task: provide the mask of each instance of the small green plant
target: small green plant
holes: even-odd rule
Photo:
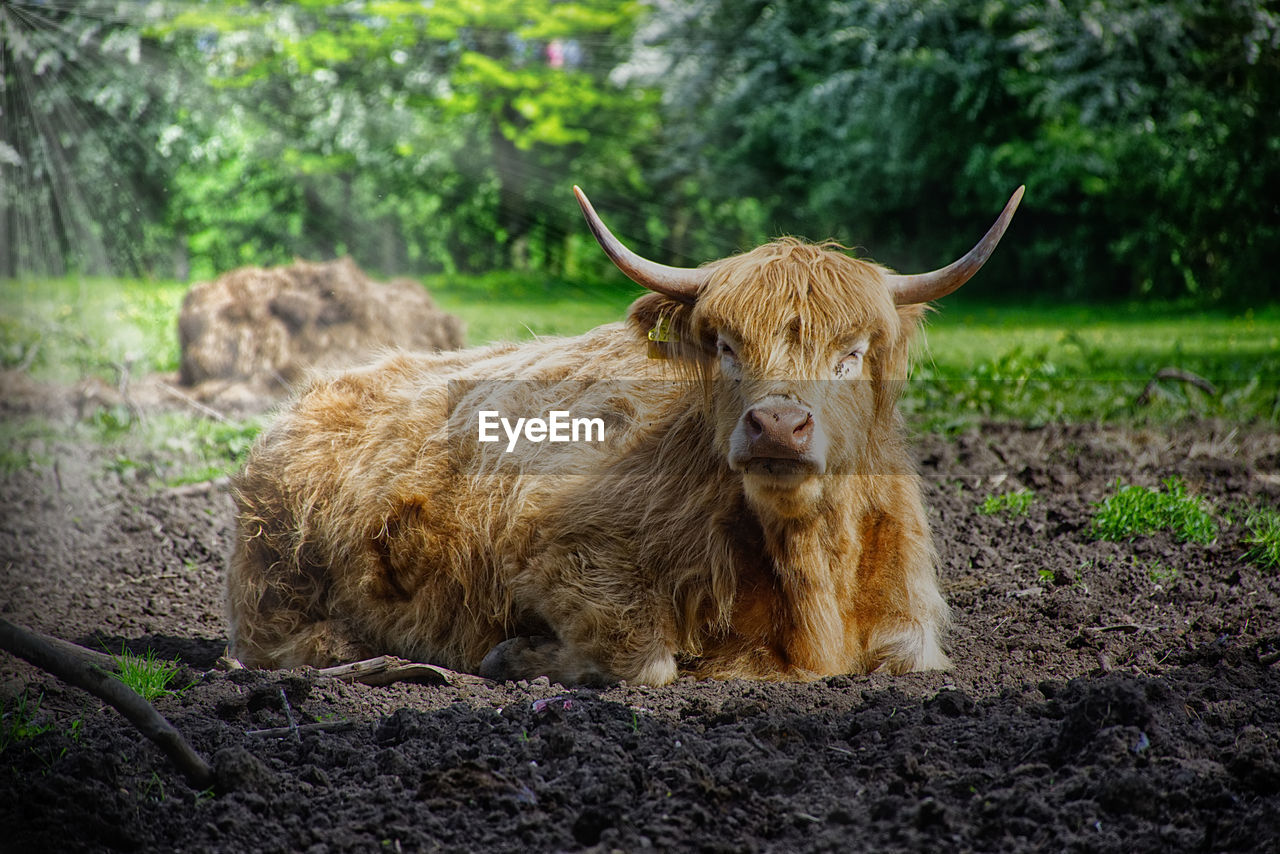
[[[161,448],[169,460],[162,474],[165,485],[176,486],[210,480],[232,473],[241,466],[261,427],[262,419],[255,418],[237,422],[217,422],[206,419],[178,418],[166,422],[158,418],[151,437],[152,444]]]
[[[1145,564],[1146,575],[1154,584],[1163,585],[1171,581],[1176,578],[1178,574],[1178,570],[1174,567],[1169,566],[1158,560],[1152,560]]]
[[[1095,504],[1096,510],[1088,531],[1093,539],[1123,541],[1165,530],[1172,532],[1179,541],[1210,544],[1217,538],[1217,527],[1207,502],[1186,492],[1186,486],[1180,478],[1172,477],[1162,481],[1163,490],[1131,485],[1125,486],[1117,479],[1114,494]]]
[[[1041,583],[1052,584],[1055,578],[1055,574],[1054,570],[1046,568],[1042,568],[1036,571],[1038,578]]]
[[[145,799],[158,803],[163,803],[166,798],[166,794],[164,784],[158,773],[153,770],[150,780],[143,787],[141,793]]]
[[[122,648],[120,655],[114,657],[117,670],[114,676],[149,702],[162,697],[181,694],[188,686],[174,689],[169,686],[180,671],[179,661],[158,659],[153,650],[148,650],[145,655],[137,655]]]
[[[1242,544],[1246,546],[1245,558],[1264,569],[1280,569],[1280,510],[1268,507],[1259,507],[1250,511],[1246,517],[1245,524],[1248,531],[1241,539]]]
[[[86,420],[89,425],[97,434],[100,441],[108,442],[121,438],[133,430],[137,422],[133,413],[124,405],[118,404],[113,406],[101,406],[92,412]]]
[[[35,696],[34,701],[25,690],[15,696],[0,701],[0,752],[17,743],[31,739],[51,729],[52,724],[38,721],[37,717],[43,695]]]
[[[1000,513],[1015,517],[1024,516],[1028,514],[1030,506],[1035,500],[1035,493],[1027,488],[1011,492],[988,495],[978,507],[978,512],[984,515],[993,515]]]

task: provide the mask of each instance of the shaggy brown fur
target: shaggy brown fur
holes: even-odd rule
[[[949,667],[939,642],[948,614],[935,580],[934,554],[915,472],[906,453],[896,403],[923,306],[894,306],[880,268],[824,246],[786,239],[708,266],[708,280],[692,306],[650,293],[633,304],[628,323],[607,325],[581,336],[433,355],[397,354],[371,367],[312,380],[259,441],[235,484],[239,528],[227,585],[233,654],[251,666],[321,665],[382,652],[512,679],[544,675],[564,683],[619,680],[662,685],[682,673],[717,678],[803,679],[882,668],[894,672]],[[815,470],[789,473],[729,462],[745,411],[770,396],[805,402],[826,449]],[[477,442],[477,417],[482,408],[513,416],[545,416],[552,408],[605,418],[605,442],[562,446]],[[647,359],[645,335],[664,317],[673,339],[653,345],[667,358]]]
[[[243,267],[189,289],[178,316],[181,351],[180,380],[187,387],[214,382],[250,382],[279,393],[313,367],[349,366],[367,360],[374,350],[394,346],[425,350],[447,350],[463,346],[462,325],[456,317],[439,310],[420,284],[404,278],[381,284],[370,280],[349,257],[325,263],[298,261],[291,265],[269,268]]]

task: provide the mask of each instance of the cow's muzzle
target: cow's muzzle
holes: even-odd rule
[[[824,467],[824,446],[812,411],[791,398],[767,398],[746,411],[742,416],[731,438],[730,464],[732,468],[749,473],[769,475],[800,475],[821,473]]]

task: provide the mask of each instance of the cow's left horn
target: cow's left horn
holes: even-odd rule
[[[680,268],[663,265],[643,258],[630,250],[617,240],[600,219],[580,187],[574,186],[574,192],[593,234],[610,259],[626,276],[644,287],[679,301],[689,303],[696,302],[698,290],[706,279],[706,271],[694,268]]]
[[[1024,193],[1025,186],[1020,186],[1014,193],[996,221],[983,238],[965,256],[945,267],[928,273],[909,275],[894,274],[887,277],[887,284],[893,294],[895,303],[899,305],[922,303],[936,300],[956,290],[977,273],[990,256],[1002,237]]]

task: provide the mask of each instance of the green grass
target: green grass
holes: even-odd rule
[[[1250,510],[1245,520],[1247,532],[1240,541],[1246,547],[1245,558],[1263,569],[1280,570],[1280,510],[1269,507],[1260,507]]]
[[[178,283],[124,280],[68,278],[0,281],[0,367],[10,368],[24,364],[36,378],[69,383],[91,374],[114,382],[126,367],[134,376],[159,371],[176,371],[179,358],[176,326],[178,310],[187,286]]]
[[[978,512],[984,515],[995,515],[1001,513],[1014,517],[1026,516],[1035,500],[1035,494],[1032,490],[1023,489],[1018,491],[988,495],[978,507]]]
[[[1015,420],[1034,424],[1055,421],[1163,422],[1191,415],[1280,423],[1280,305],[1242,312],[1204,311],[1173,303],[1097,306],[1025,306],[970,303],[959,295],[943,300],[929,322],[919,347],[916,367],[904,403],[909,413],[930,430],[960,430],[983,420]],[[1138,400],[1158,371],[1169,366],[1201,376],[1216,387],[1217,395],[1176,380],[1159,380],[1145,404]]]
[[[622,320],[629,305],[644,291],[629,283],[571,282],[528,274],[502,272],[475,276],[443,275],[424,277],[423,282],[440,307],[461,317],[466,323],[468,344],[480,344],[505,340],[524,340],[536,337],[579,334],[602,324]]]
[[[25,689],[20,694],[0,701],[0,753],[16,744],[26,741],[52,729],[52,723],[38,721],[42,694],[32,699]]]
[[[1158,560],[1153,560],[1144,565],[1148,578],[1155,584],[1160,585],[1167,584],[1175,580],[1179,574],[1177,569],[1169,566]]]
[[[941,301],[920,339],[914,373],[902,405],[919,430],[955,432],[986,420],[1008,420],[1034,424],[1061,421],[1163,422],[1196,415],[1280,425],[1280,303],[1241,312],[1206,311],[1175,302],[1089,306],[970,302],[960,293]],[[28,366],[35,378],[69,382],[91,374],[114,383],[123,369],[137,375],[158,370],[173,371],[179,362],[175,320],[186,285],[170,282],[62,279],[0,283],[0,367]],[[567,281],[530,273],[504,272],[473,276],[435,274],[422,279],[441,307],[464,318],[470,344],[554,335],[574,335],[624,317],[629,304],[644,291],[626,281]],[[1173,379],[1158,382],[1144,405],[1137,401],[1156,372],[1170,366],[1202,376],[1218,388],[1214,395]],[[0,465],[15,465],[0,453]]]
[[[1089,527],[1089,535],[1095,539],[1118,541],[1129,540],[1161,531],[1171,531],[1180,542],[1211,543],[1217,538],[1217,526],[1207,502],[1186,492],[1185,484],[1176,476],[1163,481],[1162,488],[1153,489],[1140,486],[1124,486],[1117,480],[1115,493],[1095,505],[1095,512]]]
[[[148,650],[145,655],[137,655],[122,648],[121,654],[113,657],[116,668],[115,677],[125,685],[150,702],[162,697],[178,695],[188,687],[176,688],[171,687],[173,681],[181,670],[178,660],[164,660],[157,658],[153,650]]]
[[[107,451],[105,468],[122,477],[149,481],[161,486],[174,486],[211,480],[234,473],[240,466],[267,416],[220,422],[185,412],[160,412],[141,419],[122,406],[98,408],[72,424],[56,423],[35,415],[0,420],[0,475],[25,469],[51,466],[64,446],[91,443]]]

